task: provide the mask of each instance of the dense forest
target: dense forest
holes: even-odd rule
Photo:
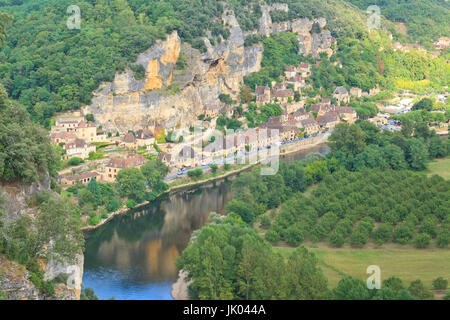
[[[421,0],[346,0],[360,8],[365,11],[370,5],[376,5],[380,7],[381,14],[391,21],[405,23],[409,37],[413,41],[418,40],[425,43],[429,42],[443,36],[448,36],[450,33],[450,24],[449,20],[450,12],[450,4],[445,0],[429,0],[425,1]]]
[[[254,30],[258,28],[261,11],[260,5],[254,0],[227,1],[203,0],[180,1],[176,0],[115,0],[77,1],[81,11],[81,29],[67,29],[66,22],[70,15],[65,11],[73,3],[69,0],[1,0],[0,9],[10,13],[14,19],[8,30],[5,46],[0,52],[0,78],[10,97],[19,100],[27,109],[33,120],[49,126],[52,115],[57,111],[77,109],[91,101],[92,95],[102,81],[112,81],[115,73],[132,66],[138,54],[148,48],[159,38],[164,38],[167,33],[176,30],[184,41],[201,50],[205,49],[203,37],[209,36],[211,42],[216,43],[228,38],[229,31],[219,18],[225,9],[224,4],[235,11],[238,21],[244,30]],[[358,86],[365,89],[384,83],[376,53],[367,45],[365,27],[366,13],[343,0],[324,1],[310,0],[303,1],[293,0],[278,1],[266,0],[265,3],[284,2],[289,4],[289,13],[285,15],[280,12],[272,11],[274,22],[299,17],[312,17],[325,16],[329,22],[327,26],[343,45],[337,57],[344,63],[342,71],[324,62],[314,73],[314,88],[322,86],[329,91],[331,86],[339,85]],[[425,80],[423,75],[408,77],[407,67],[418,65],[414,57],[394,57],[383,62],[395,66],[395,74],[402,74],[405,81]],[[262,82],[267,82],[268,77],[273,79],[283,65],[296,62],[299,58],[286,60],[280,65],[273,64],[281,58],[271,61],[266,59]],[[431,69],[431,79],[439,79],[445,70],[440,63]],[[384,21],[384,28],[396,32],[388,21]],[[435,62],[422,61],[418,68],[424,72],[422,66]],[[357,53],[361,45],[367,52],[361,56]],[[264,44],[276,46],[277,39]],[[385,75],[390,77],[392,68],[388,67]],[[448,76],[438,84],[449,80]],[[437,29],[441,26],[436,19]],[[353,42],[345,38],[356,39]],[[292,52],[295,46],[287,50]]]

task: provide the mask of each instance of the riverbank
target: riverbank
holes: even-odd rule
[[[188,182],[171,187],[159,196],[157,197],[159,198],[165,195],[201,186],[201,185],[221,180],[247,170],[261,163],[261,159],[255,162],[233,170],[228,171],[222,174],[202,180]],[[287,144],[280,146],[279,154],[283,156],[314,147],[327,141],[329,134],[325,134],[320,136],[314,137],[296,142]],[[127,213],[131,209],[124,207],[110,214],[107,218],[102,220],[99,224],[93,226],[89,225],[81,228],[81,230],[85,232],[94,230],[102,226],[113,219],[115,216]],[[152,203],[150,201],[146,201],[135,206],[133,209],[138,209]]]

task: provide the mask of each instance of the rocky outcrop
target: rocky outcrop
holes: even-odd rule
[[[48,174],[37,181],[30,184],[8,183],[0,181],[0,195],[4,201],[3,207],[5,211],[6,215],[5,219],[8,221],[15,221],[20,215],[33,212],[28,205],[28,203],[31,197],[44,191],[50,191],[50,178]]]
[[[31,281],[30,282],[31,275],[24,266],[12,261],[11,261],[0,255],[0,289],[6,296],[8,300],[39,300],[39,292]]]
[[[336,39],[332,37],[330,31],[324,29],[327,23],[326,19],[322,17],[311,20],[307,18],[301,18],[290,21],[285,21],[274,23],[273,24],[270,15],[270,11],[275,10],[279,10],[288,11],[287,6],[277,7],[281,4],[274,4],[270,6],[262,6],[262,15],[260,19],[260,25],[259,34],[267,37],[273,34],[276,34],[284,32],[291,32],[296,33],[299,44],[299,54],[308,55],[318,58],[322,52],[326,52],[329,57],[333,52],[332,45],[336,43]],[[320,33],[311,33],[314,22],[322,29]]]
[[[244,76],[259,71],[263,50],[261,46],[244,47],[244,35],[234,15],[230,13],[222,17],[224,23],[230,26],[230,38],[214,46],[205,38],[205,43],[207,50],[204,54],[186,44],[182,43],[176,31],[169,35],[165,41],[160,41],[139,56],[136,63],[142,65],[146,71],[145,78],[141,80],[136,80],[131,70],[116,75],[113,83],[103,83],[94,95],[92,104],[83,108],[83,114],[93,113],[98,125],[102,125],[104,129],[125,132],[131,129],[148,128],[152,122],[162,125],[168,130],[191,126],[197,118],[197,112],[206,104],[216,102],[220,93],[228,93],[232,95],[237,95]],[[175,66],[181,54],[186,63],[185,68],[180,69]]]
[[[6,293],[7,299],[13,300],[24,299],[36,300],[39,299],[59,299],[76,300],[80,298],[84,256],[80,253],[72,263],[64,263],[53,261],[46,262],[41,260],[41,268],[44,272],[44,280],[53,280],[59,276],[67,276],[67,282],[55,285],[55,295],[51,297],[44,296],[34,285],[30,280],[31,275],[24,266],[0,256],[0,290]],[[2,218],[2,222],[6,224],[13,223],[22,215],[27,214],[33,219],[39,214],[38,210],[29,206],[29,202],[32,196],[45,191],[50,192],[50,177],[47,174],[38,181],[30,184],[8,183],[2,183],[0,187],[0,194],[3,204],[2,206],[6,214]]]
[[[80,300],[84,261],[84,257],[82,253],[76,256],[74,261],[70,263],[51,260],[46,264],[45,269],[44,280],[53,280],[58,277],[63,277],[66,283],[61,283],[55,286],[55,294],[51,299],[64,300]]]

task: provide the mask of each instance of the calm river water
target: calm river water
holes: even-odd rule
[[[176,281],[178,271],[174,264],[176,258],[186,247],[193,231],[200,228],[206,223],[210,212],[222,213],[227,202],[231,200],[231,182],[228,178],[220,181],[202,186],[194,190],[181,192],[169,195],[157,202],[130,213],[115,218],[104,226],[90,233],[86,241],[85,259],[83,281],[84,287],[92,287],[101,300],[110,298],[131,300],[148,299],[152,300],[167,299],[172,299],[170,293],[172,284]],[[288,162],[305,158],[309,154],[315,152],[325,154],[330,150],[324,143],[313,148],[282,156],[283,161]]]

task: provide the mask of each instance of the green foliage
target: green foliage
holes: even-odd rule
[[[427,300],[433,299],[433,294],[425,288],[421,280],[416,280],[412,282],[408,288],[408,291],[414,296],[420,299]]]
[[[386,18],[396,22],[402,22],[406,24],[409,36],[414,40],[418,40],[428,42],[441,36],[447,36],[450,32],[450,27],[448,21],[448,17],[450,14],[450,9],[444,1],[428,1],[412,0],[408,1],[390,0],[377,1],[369,0],[347,0],[357,6],[362,10],[366,10],[369,5],[379,5],[381,12]]]
[[[68,164],[71,166],[76,166],[82,163],[84,163],[84,160],[78,157],[75,157],[71,158],[68,162]]]
[[[308,198],[301,194],[284,202],[281,206],[278,214],[270,229],[275,231],[279,235],[280,239],[296,245],[300,239],[308,239],[315,241],[327,239],[332,246],[340,247],[348,240],[351,245],[359,247],[364,246],[371,236],[378,245],[392,241],[404,244],[412,240],[416,233],[427,232],[435,235],[437,225],[440,220],[444,231],[447,225],[445,220],[441,215],[441,210],[445,210],[450,189],[449,183],[443,179],[436,176],[428,178],[410,171],[384,171],[377,169],[365,169],[358,172],[351,172],[344,170],[339,170],[327,175]],[[257,190],[247,194],[244,187],[237,188],[233,185],[236,190],[237,197],[241,197],[251,204],[255,193],[264,195],[264,191]],[[245,187],[252,185],[250,180],[244,180]],[[372,232],[375,222],[382,223]],[[421,221],[422,229],[414,227]],[[393,231],[392,225],[397,225]]]
[[[146,189],[144,184],[146,181],[146,179],[142,173],[138,168],[126,168],[121,170],[120,170],[116,177],[117,183],[117,187],[119,194],[123,197],[127,197],[139,203],[143,201],[145,195]]]
[[[191,298],[198,299],[322,299],[327,296],[327,282],[320,269],[317,265],[317,258],[304,247],[298,248],[286,259],[274,251],[270,245],[255,233],[254,229],[224,221],[219,224],[210,224],[203,227],[198,235],[183,252],[182,256],[177,259],[176,265],[181,269],[186,270],[193,281],[189,287]]]
[[[58,157],[53,147],[50,143],[47,132],[31,122],[29,116],[23,107],[15,102],[9,100],[6,92],[4,88],[0,85],[0,180],[7,181],[17,181],[25,183],[34,182],[42,175],[48,172],[55,173],[58,163]]]
[[[239,215],[242,219],[246,223],[251,225],[254,221],[255,216],[250,205],[246,202],[239,200],[233,200],[229,202],[228,202],[226,206],[226,212],[227,214],[233,212]]]
[[[196,178],[201,176],[203,174],[203,170],[199,168],[193,170],[191,170],[187,172],[188,176],[192,178]]]
[[[412,106],[412,110],[422,110],[431,111],[433,108],[433,102],[431,99],[427,98],[423,98]]]
[[[212,164],[210,167],[213,173],[216,173],[218,169],[218,165],[216,164]]]
[[[272,81],[279,81],[279,76],[283,74],[286,66],[291,65],[298,65],[302,59],[298,54],[299,48],[297,39],[295,33],[280,33],[280,34],[272,36],[263,40],[263,44],[264,48],[263,57],[261,64],[261,70],[246,77],[244,81],[247,86],[253,89],[258,85],[269,85],[270,87]]]
[[[147,161],[140,169],[147,182],[149,187],[157,194],[161,193],[168,189],[168,186],[161,180],[166,176],[168,172],[168,168],[158,157],[157,159]]]
[[[447,289],[448,285],[448,280],[447,280],[442,277],[438,277],[432,281],[433,288],[436,290],[443,290]]]
[[[430,235],[426,233],[419,233],[414,240],[414,245],[418,248],[424,248],[428,247],[431,239]]]
[[[47,296],[51,296],[55,294],[54,284],[53,281],[43,281],[42,286],[42,292]]]
[[[336,158],[348,169],[353,171],[357,171],[367,168],[378,168],[383,169],[390,168],[395,170],[408,168],[419,171],[425,169],[430,158],[434,156],[446,156],[450,150],[450,142],[439,138],[434,131],[430,131],[425,123],[410,123],[409,120],[403,123],[402,133],[382,132],[376,126],[365,121],[361,121],[350,126],[344,123],[338,124],[329,139],[329,145],[332,151],[330,155]]]
[[[97,296],[92,288],[83,288],[80,295],[80,300],[99,300],[98,296]]]

